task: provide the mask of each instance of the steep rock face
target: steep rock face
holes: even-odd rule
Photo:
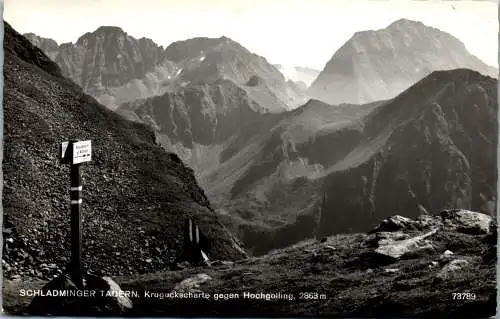
[[[276,112],[284,111],[288,108],[286,103],[291,102],[291,106],[296,106],[299,102],[289,101],[290,97],[287,93],[286,80],[276,67],[268,63],[266,59],[250,52],[240,44],[226,37],[219,38],[195,38],[183,41],[174,42],[166,48],[166,55],[168,59],[178,64],[181,68],[179,72],[180,82],[185,85],[198,84],[202,82],[210,84],[221,79],[228,79],[239,85],[246,85],[252,77],[258,77],[266,87],[259,86],[245,86],[255,100],[260,100],[261,105],[271,111]],[[277,98],[277,102],[272,100]]]
[[[85,34],[78,39],[75,46],[83,48],[86,52],[83,61],[84,67],[80,76],[79,84],[85,89],[100,84],[103,86],[117,86],[122,85],[133,79],[142,77],[163,60],[163,49],[150,40],[143,38],[138,40],[128,35],[121,29],[117,27],[100,27],[94,32]],[[69,78],[77,77],[69,74]]]
[[[469,209],[490,214],[495,213],[497,171],[496,166],[496,153],[498,128],[497,113],[498,108],[496,85],[497,81],[470,70],[458,70],[434,72],[402,94],[374,112],[367,119],[363,139],[351,153],[333,168],[333,172],[326,178],[325,189],[327,199],[323,210],[319,228],[320,235],[338,232],[352,232],[364,230],[389,214],[400,212],[409,217],[417,216],[422,210],[433,211],[456,208]],[[371,154],[360,161],[353,160],[363,154]]]
[[[464,69],[433,73],[394,99],[361,105],[346,104],[333,106],[314,99],[292,111],[278,114],[240,113],[251,108],[246,99],[236,100],[218,110],[214,92],[201,90],[196,93],[197,99],[177,104],[184,115],[176,115],[169,110],[175,98],[171,96],[156,99],[155,103],[135,108],[134,114],[146,122],[148,118],[156,118],[155,126],[164,118],[170,119],[159,125],[166,135],[172,136],[169,142],[179,140],[191,150],[185,158],[196,170],[198,179],[217,206],[226,223],[232,227],[255,253],[262,253],[310,236],[342,232],[363,231],[388,214],[399,213],[412,217],[424,210],[437,211],[447,208],[467,208],[492,214],[495,200],[497,110],[495,80],[470,70]],[[257,77],[248,80],[247,85],[259,85],[260,81]],[[202,122],[197,109],[207,109]],[[172,123],[184,123],[173,130]],[[237,111],[229,105],[240,105]],[[195,145],[205,143],[203,149]],[[206,132],[200,127],[210,127]],[[187,92],[181,100],[186,101]],[[174,132],[189,132],[182,135]]]
[[[41,37],[33,33],[28,33],[23,35],[35,46],[42,50],[47,56],[53,60],[57,55],[58,54],[59,46],[57,42],[52,39],[48,38]]]
[[[42,48],[62,69],[64,75],[70,78],[88,93],[110,108],[114,110],[121,104],[160,95],[167,92],[173,92],[204,83],[211,84],[221,80],[230,80],[242,88],[268,112],[280,112],[295,107],[304,102],[305,95],[304,91],[292,89],[285,81],[283,75],[263,58],[250,52],[238,43],[226,37],[216,38],[197,38],[174,42],[165,49],[146,38],[136,39],[128,35],[118,27],[105,26],[84,35],[75,43],[64,43],[57,47],[53,46],[53,40],[41,38],[33,34],[27,35],[33,44]],[[258,86],[245,85],[253,76],[262,79]]]
[[[326,65],[309,89],[309,95],[331,104],[350,103],[365,103],[392,98],[434,71],[461,68],[468,68],[489,76],[497,77],[498,70],[485,64],[467,51],[464,45],[456,38],[449,34],[415,21],[400,19],[382,30],[358,32],[337,51]]]
[[[208,146],[224,142],[238,129],[242,122],[252,121],[259,117],[260,106],[250,98],[247,92],[229,80],[220,80],[211,84],[204,83],[194,86],[186,87],[185,89],[144,100],[136,101],[132,103],[120,105],[118,112],[133,119],[134,116],[156,128],[157,132],[168,136],[172,141],[181,143],[188,148],[192,148],[194,143],[197,143]]]
[[[83,251],[84,266],[91,271],[112,275],[162,270],[182,250],[183,226],[185,218],[190,217],[197,221],[203,233],[211,240],[209,257],[224,259],[239,258],[242,254],[232,237],[219,222],[203,191],[198,185],[192,171],[173,154],[167,153],[155,143],[154,133],[144,125],[127,121],[96,102],[71,81],[62,77],[60,68],[39,50],[5,23],[4,101],[5,127],[3,170],[4,174],[4,191],[3,195],[4,221],[11,238],[3,255],[5,274],[44,278],[51,277],[69,262],[69,168],[58,163],[60,142],[73,138],[93,140],[93,160],[82,166],[84,235]]]
[[[61,67],[63,74],[71,79],[83,88],[85,92],[93,96],[111,109],[116,108],[118,104],[163,93],[167,90],[170,78],[175,70],[175,66],[165,59],[163,48],[147,38],[135,39],[118,27],[103,26],[93,32],[89,32],[80,37],[75,43],[63,43],[55,50],[45,44],[54,41],[46,38],[44,43],[39,37],[32,34],[27,38],[36,46],[43,45],[39,47],[45,52]]]

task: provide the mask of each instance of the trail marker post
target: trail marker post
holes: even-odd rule
[[[80,288],[83,288],[82,272],[81,268],[82,250],[82,223],[81,210],[82,200],[81,195],[82,189],[80,171],[80,164],[91,161],[91,140],[81,141],[72,141],[61,143],[61,164],[70,164],[70,198],[71,220],[71,250],[70,273],[72,281]]]

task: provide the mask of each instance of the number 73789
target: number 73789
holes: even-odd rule
[[[476,295],[475,293],[467,292],[463,292],[461,293],[452,293],[452,299],[455,300],[474,300],[476,299]]]

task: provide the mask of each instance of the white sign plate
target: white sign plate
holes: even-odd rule
[[[88,141],[81,141],[73,143],[73,157],[72,162],[73,164],[77,164],[91,161],[91,140],[86,140]]]
[[[67,142],[62,142],[61,145],[61,159],[64,159],[66,155],[67,148],[69,143]]]

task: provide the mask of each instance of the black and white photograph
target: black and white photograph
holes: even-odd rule
[[[164,317],[485,318],[495,316],[497,307],[498,47],[498,1],[385,0],[4,0],[3,7],[2,308],[5,315],[88,317]]]

